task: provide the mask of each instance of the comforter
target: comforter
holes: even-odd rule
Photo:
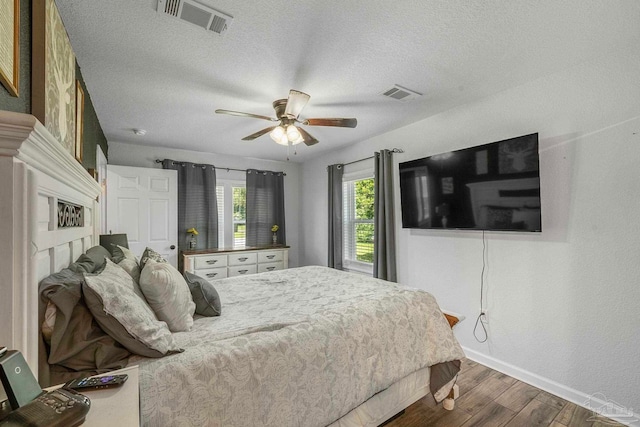
[[[361,275],[314,266],[219,280],[214,283],[222,301],[221,317],[197,318],[191,331],[173,334],[184,352],[159,359],[132,358],[128,364],[138,364],[140,369],[141,412],[144,426],[327,426],[394,382],[419,369],[459,359],[464,355],[435,300],[429,293]]]

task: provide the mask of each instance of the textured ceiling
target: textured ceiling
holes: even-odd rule
[[[107,140],[278,160],[286,159],[286,148],[276,144],[266,135],[250,143],[240,139],[269,125],[266,121],[213,114],[219,108],[273,116],[272,100],[286,97],[291,87],[312,95],[301,117],[357,117],[357,129],[306,127],[321,143],[310,148],[301,144],[293,161],[304,161],[323,152],[355,143],[424,118],[619,49],[637,49],[640,44],[640,2],[633,0],[506,0],[502,1],[470,0],[325,0],[319,1],[255,0],[251,1],[198,0],[235,18],[224,37],[157,13],[157,0],[56,0]],[[415,100],[403,103],[378,95],[396,83],[425,95]],[[146,137],[134,136],[132,128],[147,129]]]

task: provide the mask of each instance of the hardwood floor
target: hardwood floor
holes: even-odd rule
[[[387,423],[384,427],[416,427],[423,426],[462,427],[483,426],[498,427],[502,426],[513,427],[543,426],[548,427],[606,427],[623,425],[601,417],[593,419],[593,412],[470,360],[464,359],[459,377],[460,394],[453,411],[445,411],[441,405],[436,405],[430,394],[407,408],[404,414]]]

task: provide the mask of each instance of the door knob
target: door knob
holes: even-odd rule
[[[176,246],[175,245],[171,245],[170,248],[171,250],[175,250]]]

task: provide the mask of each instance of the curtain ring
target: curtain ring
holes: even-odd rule
[[[172,161],[171,164],[174,165],[177,163],[174,161]]]
[[[263,173],[263,176],[266,176],[267,174],[267,173],[265,170]]]

